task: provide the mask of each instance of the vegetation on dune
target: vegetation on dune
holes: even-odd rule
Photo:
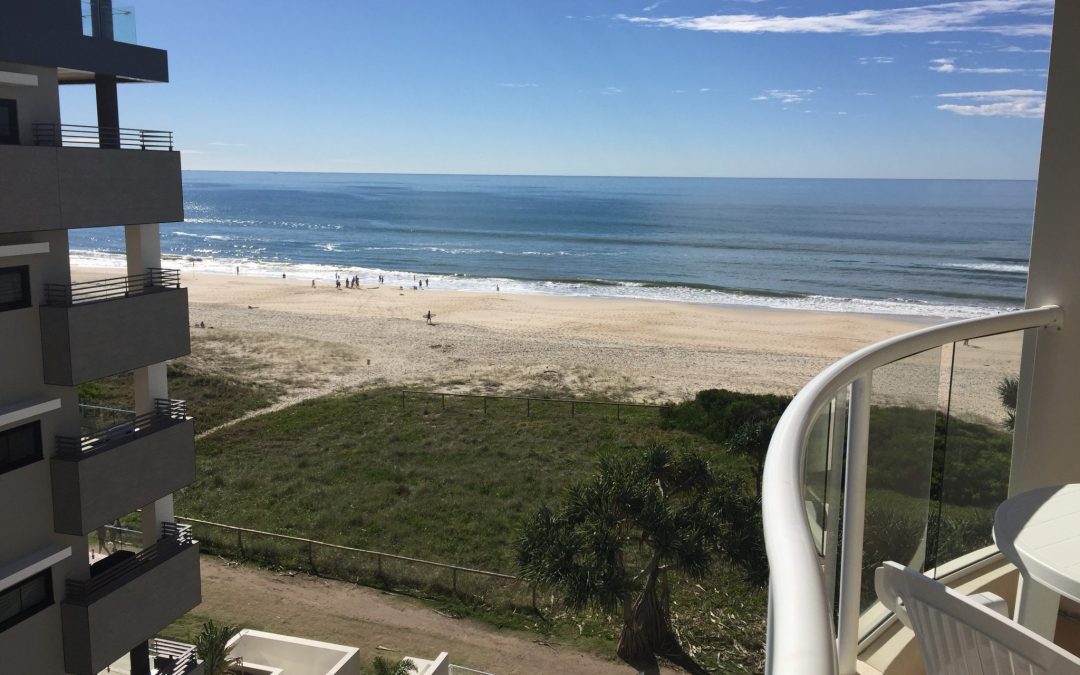
[[[602,455],[659,442],[699,450],[721,462],[727,457],[722,447],[688,434],[657,429],[655,410],[643,410],[616,421],[611,413],[570,415],[561,409],[534,406],[528,418],[519,404],[498,408],[492,403],[484,416],[480,401],[448,401],[445,411],[437,399],[401,407],[399,391],[376,390],[355,394],[314,399],[224,428],[198,442],[198,481],[177,495],[177,513],[204,519],[503,572],[514,572],[514,540],[524,519],[543,502],[551,502]]]
[[[193,367],[184,358],[168,363],[169,394],[172,399],[186,400],[189,414],[195,418],[198,432],[205,431],[237,418],[248,412],[270,406],[278,397],[281,391],[275,387],[249,382],[230,374],[200,370]],[[132,373],[125,373],[82,384],[78,388],[81,403],[130,410],[135,407],[134,381]]]
[[[749,394],[720,389],[702,390],[690,401],[664,409],[663,413],[666,426],[699,434],[716,442],[724,444],[733,452],[744,455],[750,459],[756,486],[761,486],[765,457],[773,430],[792,398],[783,396]]]
[[[1018,396],[1019,378],[1014,376],[1005,376],[999,382],[997,386],[997,391],[1002,404],[1006,411],[1006,416],[1003,421],[1006,429],[1013,430],[1015,423],[1015,418]]]
[[[528,418],[521,402],[489,402],[486,415],[481,400],[439,400],[409,400],[403,409],[397,389],[317,399],[240,422],[198,440],[199,480],[176,496],[178,514],[473,567],[515,573],[515,542],[525,522],[544,503],[555,503],[567,488],[603,458],[617,458],[659,443],[704,457],[721,478],[739,484],[741,498],[727,503],[733,521],[756,524],[727,531],[724,544],[734,550],[746,546],[747,534],[761,523],[746,459],[699,435],[660,426],[656,409],[623,409],[618,417],[611,406],[580,406],[572,418],[568,406],[533,402]],[[204,549],[410,592],[429,598],[442,610],[502,627],[538,632],[547,639],[612,651],[622,625],[621,616],[571,609],[542,587],[532,609],[527,585],[518,592],[506,586],[471,586],[467,575],[456,578],[460,594],[453,594],[448,571],[418,587],[416,577],[396,577],[406,571],[387,560],[377,568],[316,551],[313,567],[306,548],[245,536],[243,551],[236,549],[236,535],[196,527]],[[671,569],[671,621],[687,649],[698,660],[724,672],[753,672],[761,667],[765,590],[725,557],[702,579],[684,581],[679,571]],[[764,578],[763,563],[757,562],[757,579]],[[760,534],[748,538],[760,545]]]

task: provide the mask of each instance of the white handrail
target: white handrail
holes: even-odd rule
[[[885,365],[949,343],[1037,327],[1061,326],[1065,312],[1055,305],[982,318],[958,321],[922,329],[881,341],[855,352],[831,365],[811,380],[792,400],[773,433],[765,463],[762,492],[763,526],[770,569],[766,669],[768,674],[835,675],[840,672],[835,634],[818,553],[806,517],[803,493],[803,467],[805,447],[818,411],[842,389],[859,377]]]

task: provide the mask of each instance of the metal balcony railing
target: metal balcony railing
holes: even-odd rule
[[[180,271],[172,269],[149,268],[143,274],[83,282],[75,282],[68,284],[45,284],[45,305],[56,307],[65,307],[80,304],[126,297],[170,289],[180,288]]]
[[[871,345],[833,364],[810,381],[790,403],[774,431],[766,458],[762,492],[763,526],[770,569],[766,672],[770,674],[825,675],[855,675],[859,647],[861,610],[868,596],[863,571],[881,562],[870,554],[864,560],[864,534],[886,539],[903,537],[903,532],[872,532],[867,525],[867,478],[869,440],[873,432],[871,394],[875,375],[886,381],[897,372],[887,372],[885,367],[920,367],[927,386],[936,394],[942,385],[937,367],[922,367],[949,360],[938,351],[947,346],[952,348],[948,390],[951,401],[957,344],[980,338],[1060,325],[1065,315],[1059,307],[1050,306],[978,319],[954,322],[912,332]],[[931,560],[927,533],[932,527],[928,515],[933,513],[928,485],[922,484],[922,531],[914,533],[916,548],[927,563]],[[936,419],[932,414],[922,422],[934,441]],[[919,448],[912,447],[904,465],[919,464]],[[807,475],[828,476],[821,484],[810,485]],[[891,410],[922,415],[920,408],[895,408]],[[929,468],[915,478],[930,483]],[[908,361],[921,356],[926,363]],[[946,409],[944,419],[947,428],[950,417]]]
[[[91,603],[133,579],[145,573],[190,547],[193,542],[190,526],[181,525],[171,522],[164,522],[162,526],[162,536],[157,542],[133,554],[126,551],[120,551],[105,559],[106,561],[118,555],[122,561],[85,580],[67,580],[65,586],[67,602],[82,604]]]
[[[93,147],[119,149],[157,150],[173,151],[173,133],[169,131],[52,123],[34,123],[32,127],[34,144],[39,146],[68,147]]]
[[[196,648],[192,645],[161,638],[153,638],[150,642],[149,649],[155,672],[159,675],[182,675],[192,670],[197,666],[196,653]]]
[[[115,424],[79,437],[56,436],[56,457],[60,459],[75,460],[83,459],[105,450],[118,446],[169,427],[188,419],[185,400],[155,399],[153,411],[135,416],[130,420]]]

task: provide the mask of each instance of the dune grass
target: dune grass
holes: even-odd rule
[[[196,418],[196,432],[201,433],[240,416],[248,412],[269,406],[278,398],[281,392],[280,388],[264,384],[251,382],[224,372],[200,370],[192,367],[185,358],[168,363],[169,393],[171,398],[187,401],[189,414]],[[130,410],[135,407],[133,374],[129,372],[104,378],[79,386],[80,402]]]
[[[522,523],[542,504],[555,504],[570,484],[592,472],[598,457],[656,443],[696,450],[721,469],[749,474],[746,460],[702,436],[661,427],[659,410],[642,407],[616,410],[609,406],[575,405],[574,417],[565,403],[514,401],[489,401],[486,415],[481,400],[437,397],[407,395],[404,408],[399,390],[388,389],[314,399],[234,424],[197,441],[198,479],[175,497],[179,515],[459,565],[514,574],[516,541]],[[392,561],[378,576],[318,551],[311,567],[304,546],[279,545],[251,536],[242,554],[265,564],[287,566],[413,593],[442,611],[480,620],[500,629],[525,630],[546,638],[613,654],[621,620],[594,612],[570,612],[542,590],[535,611],[529,607],[527,587],[492,586],[470,591],[468,574],[458,576],[459,594],[450,593],[451,575],[437,569],[426,582],[407,587],[392,580]],[[761,667],[765,590],[747,582],[740,572],[721,564],[708,578],[689,584],[673,579],[674,617],[688,647],[720,672],[753,672]],[[236,556],[233,537],[218,536],[215,543],[203,537],[206,550]]]
[[[350,395],[315,399],[233,425],[200,440],[198,448],[198,481],[177,495],[177,513],[209,520],[497,571],[512,571],[514,544],[521,522],[540,505],[557,499],[572,480],[590,471],[599,455],[656,442],[698,449],[722,464],[739,463],[721,446],[685,432],[659,429],[656,409],[621,410],[618,422],[613,409],[584,406],[571,418],[565,404],[532,402],[527,418],[521,401],[490,402],[486,416],[479,400],[451,398],[444,410],[440,398],[409,397],[404,408],[397,390],[378,390]]]

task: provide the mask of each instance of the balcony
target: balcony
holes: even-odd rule
[[[50,460],[55,531],[65,534],[85,535],[97,528],[192,483],[195,477],[194,428],[183,401],[158,399],[152,412],[77,438],[57,436],[55,456]]]
[[[100,127],[85,125],[46,123],[33,123],[33,140],[35,146],[62,147],[79,147],[173,151],[173,137],[171,131]]]
[[[92,380],[186,355],[190,352],[187,290],[179,287],[179,271],[153,268],[143,274],[72,284],[45,284],[45,304],[39,308],[42,339],[44,381],[51,385],[74,386]]]
[[[157,637],[149,641],[150,675],[203,675],[204,671],[203,665],[197,661],[196,648],[192,645]],[[128,653],[108,666],[107,673],[114,675],[129,675],[138,671],[132,667],[132,659]]]
[[[0,233],[131,224],[183,221],[180,155],[173,148],[171,132],[43,123],[34,125],[33,145],[0,145]]]
[[[860,672],[921,672],[911,636],[878,601],[873,588],[873,570],[885,560],[894,560],[968,593],[990,590],[1010,600],[1015,592],[1016,571],[998,552],[991,539],[994,509],[1008,495],[1013,447],[1006,381],[1015,382],[1023,343],[1025,355],[1064,320],[1061,308],[1051,306],[927,328],[870,346],[835,363],[808,383],[789,405],[775,431],[768,451],[763,486],[763,520],[771,575],[768,627],[768,672],[833,675]],[[1030,410],[1032,403],[1014,388],[1011,394],[1014,411]],[[1002,376],[1001,363],[1011,363]]]
[[[65,586],[66,596],[60,606],[64,640],[65,671],[74,675],[91,675],[101,672],[124,654],[145,641],[200,603],[199,543],[192,541],[189,528],[165,522],[162,537],[154,544],[136,553],[120,551],[94,564],[88,580],[68,580]]]

